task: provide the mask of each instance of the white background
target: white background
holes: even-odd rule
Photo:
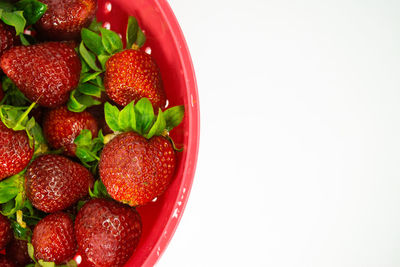
[[[177,231],[158,266],[296,266],[352,266],[400,266],[400,1],[368,0],[247,0],[199,0],[169,0],[185,34],[193,59],[198,80],[201,112],[201,144],[197,171],[189,202]]]

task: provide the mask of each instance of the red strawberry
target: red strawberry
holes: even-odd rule
[[[20,46],[14,47],[5,52],[0,60],[0,65],[5,73],[16,85],[28,99],[41,105],[47,107],[57,107],[67,102],[70,92],[77,87],[80,78],[81,64],[80,60],[74,49],[63,43],[55,42],[50,42],[27,46]]]
[[[3,267],[17,267],[14,263],[14,262],[4,255],[0,254],[0,266]]]
[[[11,240],[13,236],[13,234],[9,220],[4,216],[0,214],[0,251],[5,248],[5,247]]]
[[[0,21],[0,58],[4,52],[12,47],[20,44],[19,38],[15,35],[16,33],[14,28],[8,25],[7,25]]]
[[[25,131],[14,131],[8,128],[0,121],[0,180],[18,173],[24,169],[28,164],[32,157],[34,152],[34,148],[29,146],[29,140],[27,135]]]
[[[24,240],[21,240],[13,238],[13,240],[7,245],[6,250],[6,254],[8,258],[14,262],[19,266],[24,266],[32,262],[32,260],[28,254],[27,245],[28,242]]]
[[[73,156],[75,155],[76,146],[74,143],[75,138],[80,134],[81,130],[85,129],[89,129],[94,137],[96,137],[98,132],[98,128],[96,120],[89,112],[85,111],[79,113],[71,112],[64,106],[51,110],[46,114],[43,125],[43,129],[46,139],[51,147],[55,149],[64,149],[66,155]]]
[[[147,97],[156,109],[165,107],[166,103],[166,96],[163,87],[160,71],[156,63],[150,55],[142,51],[131,49],[129,49],[112,55],[106,63],[106,70],[104,78],[104,85],[108,96],[116,103],[122,106],[125,106],[133,100],[138,101],[140,98]]]
[[[48,8],[46,12],[35,25],[39,35],[46,39],[57,40],[67,40],[76,39],[80,37],[81,28],[89,26],[95,15],[96,11],[96,0],[41,0],[42,3],[46,4]]]
[[[92,199],[83,206],[76,217],[75,224],[75,232],[78,245],[83,254],[84,258],[95,266],[110,267],[114,267],[123,266],[133,253],[139,242],[142,230],[142,225],[140,216],[135,209],[117,202],[111,200],[99,199]]]
[[[36,259],[59,264],[65,263],[73,258],[76,252],[76,242],[74,234],[74,225],[73,221],[68,214],[61,212],[46,216],[34,228],[32,239],[32,246],[33,244]]]
[[[40,210],[49,213],[60,211],[70,206],[88,194],[88,189],[93,186],[93,176],[85,167],[63,156],[50,154],[38,157],[30,164],[25,175],[25,184],[27,196],[34,206]]]
[[[99,166],[99,171],[101,179],[111,197],[121,202],[126,203],[132,206],[142,205],[152,200],[163,193],[171,181],[175,168],[176,161],[174,149],[169,141],[165,138],[161,136],[154,136],[148,140],[136,133],[132,132],[127,132],[118,135],[107,144],[105,146],[101,154]]]

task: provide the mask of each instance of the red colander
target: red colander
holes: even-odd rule
[[[197,87],[191,59],[182,31],[169,5],[166,0],[98,0],[97,20],[103,22],[104,26],[123,35],[124,37],[129,14],[136,17],[147,38],[144,49],[154,57],[161,70],[163,80],[170,106],[185,105],[185,115],[183,123],[172,131],[171,135],[177,145],[185,147],[183,152],[178,152],[178,163],[174,179],[166,192],[154,202],[138,209],[143,221],[143,234],[139,245],[125,266],[153,266],[161,256],[173,235],[179,222],[188,199],[195,172],[199,143],[199,107]],[[78,256],[74,258],[80,263],[82,259]],[[83,262],[80,266],[84,266]]]

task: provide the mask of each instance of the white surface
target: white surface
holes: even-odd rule
[[[197,73],[201,107],[201,143],[197,173],[188,205],[177,231],[158,266],[330,266],[334,267],[349,266],[400,266],[400,5],[400,1],[332,0],[219,1],[205,0],[197,1],[169,0],[187,38]]]

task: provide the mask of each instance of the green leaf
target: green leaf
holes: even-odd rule
[[[88,28],[91,31],[96,33],[100,33],[100,29],[102,28],[102,23],[97,21],[95,17],[91,23]]]
[[[110,30],[104,28],[100,28],[100,30],[102,37],[102,41],[104,49],[110,54],[115,54],[115,53],[120,51],[123,49],[123,45],[121,39],[118,34]]]
[[[139,48],[143,46],[146,41],[146,37],[141,29],[139,27],[137,35],[136,44],[137,44]]]
[[[14,233],[14,235],[17,239],[29,241],[30,237],[31,239],[32,232],[30,228],[28,227],[23,228],[20,224],[13,220],[12,219],[11,224],[12,228]]]
[[[92,106],[101,104],[101,102],[93,98],[92,96],[83,94],[78,90],[76,89],[71,92],[69,100],[67,104],[68,109],[73,112],[81,112],[85,110],[87,108]]]
[[[13,205],[9,205],[3,206],[3,211],[1,212],[3,215],[8,217],[9,216],[13,215],[16,211],[21,209],[24,207],[25,197],[25,193],[23,192],[19,192],[15,198],[14,200],[10,200],[14,203]],[[12,207],[11,209],[9,208]]]
[[[110,195],[109,195],[105,186],[101,180],[99,179],[97,180],[96,180],[94,184],[93,191],[89,188],[89,193],[90,197],[95,198],[110,198]]]
[[[23,179],[23,175],[21,176],[20,174],[16,174],[0,182],[0,204],[2,204],[14,199],[21,190],[21,185],[22,187],[24,182]]]
[[[78,136],[74,141],[74,143],[78,146],[89,146],[91,144],[92,140],[92,135],[91,131],[87,129],[83,129]]]
[[[164,116],[166,123],[166,127],[167,131],[171,131],[174,127],[178,126],[182,121],[184,116],[184,112],[185,110],[183,105],[179,105],[181,106],[175,106],[168,109],[164,111]]]
[[[92,134],[89,130],[85,129],[80,132],[80,134],[76,138],[74,142],[76,145],[76,156],[79,158],[83,165],[91,169],[92,172],[95,173],[97,164],[98,164],[100,151],[101,151],[104,145],[104,137],[101,130],[99,132],[96,138],[92,139]]]
[[[31,45],[31,44],[27,38],[25,37],[29,35],[21,34],[20,35],[20,40],[22,45],[27,46]]]
[[[118,117],[118,124],[121,131],[125,131],[136,130],[136,124],[135,113],[134,108],[133,101],[130,103],[121,110]]]
[[[119,112],[118,108],[114,106],[107,102],[106,102],[104,106],[105,120],[107,124],[110,128],[112,130],[115,132],[121,131],[119,124]]]
[[[104,54],[100,55],[99,54],[98,59],[99,61],[102,66],[102,69],[105,70],[105,65],[107,61],[111,56],[107,55],[102,55]]]
[[[27,244],[28,248],[28,254],[31,259],[35,262],[37,262],[34,256],[34,248],[32,244],[30,243]]]
[[[154,119],[154,112],[153,107],[150,101],[146,98],[142,98],[134,105],[136,120],[136,128],[137,132],[143,135],[146,133]]]
[[[5,104],[13,106],[25,106],[31,103],[8,77],[4,76],[2,82],[2,88],[5,93],[5,97],[3,98],[2,103]]]
[[[130,16],[128,20],[128,22],[126,34],[126,47],[127,49],[131,48],[134,43],[136,42],[138,30],[139,28],[138,23],[135,17]]]
[[[156,121],[155,122],[149,131],[145,136],[148,140],[149,139],[154,136],[161,135],[164,131],[166,128],[166,122],[162,112],[160,108],[158,114]]]
[[[23,15],[23,11],[17,11],[11,12],[3,11],[1,14],[1,20],[6,24],[14,27],[16,31],[16,35],[20,35],[24,31],[26,23],[26,21]]]
[[[81,56],[81,66],[82,64],[81,74],[83,74],[90,71],[91,69],[83,58]],[[79,53],[79,48],[78,51]]]
[[[80,82],[83,83],[85,83],[91,80],[97,79],[96,78],[97,76],[103,72],[101,71],[97,71],[99,72],[89,73],[83,73],[80,78]]]
[[[79,46],[79,53],[85,61],[90,68],[96,71],[100,71],[102,70],[98,68],[96,64],[96,59],[92,52],[88,51],[85,46],[83,42],[81,42]]]
[[[54,262],[46,262],[40,259],[38,262],[41,267],[54,267],[56,266]]]
[[[93,52],[97,55],[104,54],[105,52],[103,45],[101,36],[90,30],[89,29],[83,28],[81,32],[82,41],[83,41],[85,45],[89,50]]]
[[[18,10],[23,10],[23,14],[26,20],[26,24],[28,25],[32,25],[36,23],[43,15],[47,10],[47,5],[44,4],[36,0],[19,0],[15,5]]]

